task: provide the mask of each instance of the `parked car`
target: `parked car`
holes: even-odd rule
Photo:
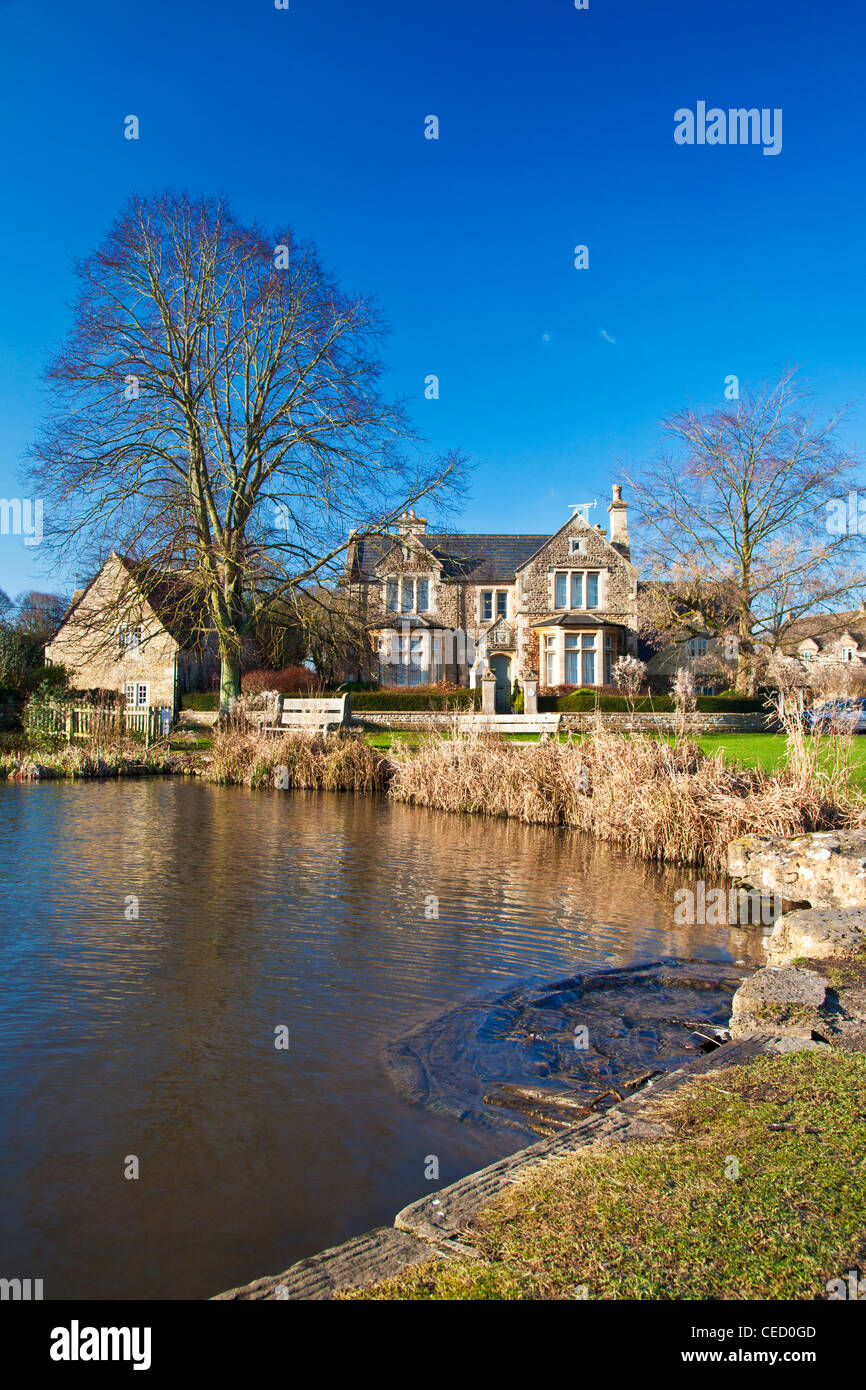
[[[807,727],[816,733],[827,732],[833,728],[852,733],[866,733],[866,698],[854,697],[846,699],[828,700],[812,706],[804,712],[804,719]]]

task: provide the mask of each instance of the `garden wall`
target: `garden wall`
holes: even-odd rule
[[[472,724],[478,716],[431,711],[379,711],[366,710],[353,713],[352,727],[396,731],[416,731],[435,728],[447,729],[456,721],[460,726]],[[696,734],[723,732],[747,732],[766,731],[768,716],[764,713],[712,713],[698,712],[690,716],[689,729]],[[560,731],[583,732],[589,730],[598,716],[607,730],[627,731],[633,726],[629,714],[613,713],[562,713],[560,720]],[[675,716],[671,714],[634,714],[633,728],[639,732],[669,733],[675,730]],[[532,725],[531,716],[526,723]]]

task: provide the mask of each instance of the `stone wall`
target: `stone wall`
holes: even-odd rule
[[[448,728],[455,722],[468,727],[474,716],[435,711],[371,711],[359,710],[353,713],[352,724],[357,727],[379,728],[397,731],[422,730],[426,728]],[[695,735],[718,732],[753,732],[766,730],[766,717],[762,714],[698,713],[690,717],[689,728]],[[675,716],[671,714],[637,714],[634,719],[635,731],[646,733],[667,733],[675,731]],[[562,713],[560,720],[560,731],[587,732],[594,726],[596,715],[590,713]],[[618,732],[630,730],[631,725],[630,715],[615,713],[602,713],[601,718],[604,728]],[[532,717],[527,717],[527,723],[532,724]]]
[[[836,1046],[866,1050],[866,828],[808,834],[791,838],[748,836],[732,843],[728,850],[728,872],[737,884],[780,897],[784,910],[764,944],[769,964],[744,983],[734,996],[730,1034],[736,1039],[772,1027],[799,1045]]]

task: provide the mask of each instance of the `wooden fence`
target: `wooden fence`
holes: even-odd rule
[[[78,739],[96,739],[127,735],[142,738],[147,746],[161,736],[162,713],[159,707],[101,706],[75,703],[70,705],[48,705],[27,711],[27,724],[30,732],[51,737],[65,737],[68,742]]]

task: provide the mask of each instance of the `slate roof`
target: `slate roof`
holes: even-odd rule
[[[419,539],[441,565],[444,578],[479,584],[514,583],[517,568],[528,560],[550,539],[550,535],[442,534],[421,533]],[[357,542],[353,551],[348,577],[352,580],[372,578],[376,567],[393,547],[400,544],[399,538],[374,537]]]
[[[601,616],[598,612],[587,611],[581,612],[575,611],[545,618],[531,624],[531,628],[540,628],[557,627],[577,629],[590,628],[596,629],[600,626],[627,630],[624,624],[609,621]]]
[[[211,627],[202,598],[191,580],[183,574],[167,572],[145,563],[134,561],[125,556],[116,556],[148,602],[167,633],[183,648],[196,646]],[[51,641],[73,615],[104,569],[104,564],[84,588],[76,589],[69,607]]]
[[[859,608],[836,613],[815,614],[806,616],[793,622],[781,639],[781,647],[786,648],[796,646],[808,638],[812,639],[821,651],[834,644],[843,633],[847,631],[858,640],[858,644],[862,646],[866,645],[866,611]]]

